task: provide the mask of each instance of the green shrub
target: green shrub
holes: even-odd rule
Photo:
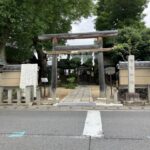
[[[68,83],[75,83],[75,77],[68,77],[67,80]]]
[[[60,85],[63,87],[70,89],[74,89],[77,85],[75,82],[76,78],[74,77],[68,77],[67,80],[67,82]]]
[[[64,84],[64,87],[68,89],[74,89],[76,87],[76,83],[67,83],[69,84]]]

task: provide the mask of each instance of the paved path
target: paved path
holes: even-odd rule
[[[79,85],[81,86],[76,87],[76,89],[75,89],[69,94],[61,101],[54,106],[64,106],[62,107],[67,106],[83,106],[88,107],[86,106],[90,107],[88,106],[95,107],[97,105],[109,105],[108,101],[109,103],[110,101],[110,105],[113,105],[120,106],[120,104],[112,104],[111,99],[108,98],[107,101],[108,104],[106,104],[106,100],[102,100],[104,99],[100,100],[94,101],[92,97],[91,86],[87,86],[86,84],[86,86],[82,85],[83,86]]]
[[[70,94],[63,99],[63,102],[92,102],[93,101],[91,93],[91,89],[90,86],[78,86],[77,88],[73,90]]]

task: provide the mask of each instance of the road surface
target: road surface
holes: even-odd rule
[[[150,111],[86,111],[73,111],[42,111],[20,110],[7,110],[3,109],[5,110],[0,110],[0,150],[150,150]]]

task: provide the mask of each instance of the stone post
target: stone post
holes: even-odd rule
[[[117,104],[118,104],[118,91],[119,90],[115,89],[114,94],[114,103]]]
[[[139,100],[139,94],[137,93],[135,93],[135,60],[134,55],[129,55],[128,60],[128,93],[126,95],[126,100],[129,101],[134,102]]]
[[[31,87],[29,86],[28,85],[25,89],[25,102],[28,104],[31,100]]]
[[[21,103],[21,91],[18,87],[17,92],[17,103]]]
[[[37,98],[37,87],[35,86],[33,86],[33,99],[36,100]]]
[[[12,100],[12,89],[8,89],[8,103],[11,104]]]
[[[131,93],[135,93],[135,66],[134,55],[129,55],[128,62],[128,92]]]
[[[148,100],[150,103],[150,85],[148,85]]]
[[[0,87],[0,103],[2,103],[3,97],[3,89],[4,88]]]

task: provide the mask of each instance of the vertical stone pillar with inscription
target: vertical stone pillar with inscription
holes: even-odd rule
[[[128,60],[128,92],[131,93],[135,93],[135,64],[134,55],[129,55]]]
[[[128,93],[126,95],[126,100],[129,101],[134,102],[139,100],[139,94],[135,92],[135,60],[134,55],[129,55],[128,60]]]

